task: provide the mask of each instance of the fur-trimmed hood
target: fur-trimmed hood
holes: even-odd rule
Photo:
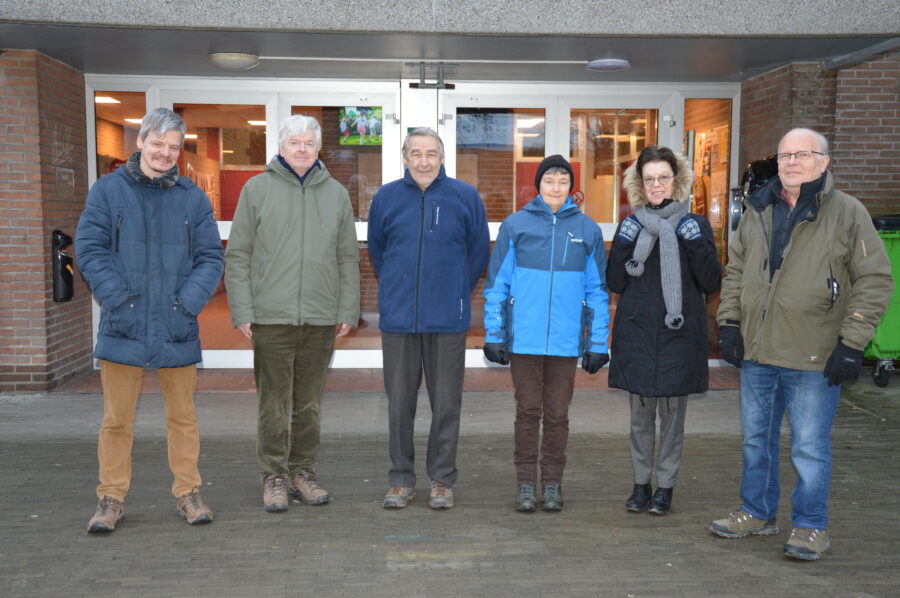
[[[690,200],[694,175],[693,170],[685,157],[681,154],[674,153],[678,168],[678,173],[675,177],[672,200],[684,203]],[[627,194],[629,202],[633,209],[646,206],[648,202],[643,192],[643,182],[637,171],[637,160],[625,172],[623,176],[623,186]]]

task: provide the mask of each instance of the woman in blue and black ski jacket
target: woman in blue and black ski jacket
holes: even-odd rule
[[[573,392],[577,359],[583,356],[582,367],[593,374],[608,361],[608,294],[605,281],[606,259],[600,227],[578,209],[570,194],[574,184],[572,166],[559,155],[546,158],[538,168],[535,183],[541,194],[519,211],[504,220],[493,249],[484,290],[486,343],[484,351],[488,360],[503,364],[510,363],[516,398],[515,459],[519,489],[515,509],[528,513],[535,510],[539,452],[544,511],[560,511],[563,504],[561,486],[568,432],[568,408]]]

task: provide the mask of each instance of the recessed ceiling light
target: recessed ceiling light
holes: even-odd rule
[[[141,124],[142,122],[142,118],[125,118],[124,120],[129,123],[136,124]]]
[[[631,67],[631,63],[627,59],[615,58],[601,58],[587,61],[586,70],[602,72],[612,72],[626,70]]]
[[[121,104],[121,101],[109,96],[95,96],[95,103],[100,104]]]
[[[189,134],[185,134],[184,138],[187,139],[198,139],[198,134],[193,134],[187,133]]]
[[[211,63],[223,70],[237,72],[249,70],[257,66],[260,61],[258,55],[250,53],[230,52],[222,52],[218,53],[212,53],[209,55]]]
[[[264,120],[248,120],[247,123],[253,126],[266,126],[266,121]]]

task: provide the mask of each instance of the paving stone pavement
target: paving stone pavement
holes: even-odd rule
[[[515,480],[512,462],[513,398],[509,392],[474,392],[465,394],[455,509],[438,513],[427,508],[427,479],[420,463],[419,497],[403,511],[381,509],[388,467],[386,398],[380,392],[330,392],[324,398],[320,480],[335,498],[331,505],[312,507],[293,502],[287,514],[264,513],[255,460],[255,396],[246,394],[206,393],[197,397],[202,437],[203,495],[217,515],[213,524],[189,528],[176,513],[170,491],[161,396],[147,394],[140,403],[134,450],[134,481],[126,503],[126,516],[112,535],[92,536],[83,531],[96,503],[96,435],[103,407],[100,396],[68,394],[0,395],[0,597],[72,596],[324,597],[606,596],[623,598],[737,596],[895,597],[900,587],[898,554],[900,455],[900,381],[883,390],[863,380],[845,392],[834,429],[830,535],[834,548],[818,563],[785,560],[781,549],[789,534],[789,496],[794,477],[783,437],[780,535],[727,540],[712,536],[705,528],[737,505],[741,462],[737,391],[717,391],[689,402],[684,459],[671,515],[628,514],[623,507],[631,486],[626,399],[622,392],[577,393],[572,408],[564,513],[514,513]],[[417,432],[418,454],[423,457],[429,416],[427,399],[422,394]]]

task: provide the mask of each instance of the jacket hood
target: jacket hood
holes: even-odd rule
[[[761,186],[745,200],[747,205],[760,212],[773,203],[776,197],[780,196],[783,188],[780,178],[776,176]],[[816,180],[801,184],[801,197],[809,193],[816,193],[815,211],[817,212],[821,199],[828,196],[833,190],[835,185],[834,176],[830,171],[826,170],[824,174]]]
[[[679,173],[675,176],[672,200],[682,203],[689,202],[692,190],[694,175],[693,170],[685,157],[679,153],[674,153]],[[637,170],[637,160],[627,168],[623,176],[623,186],[627,194],[629,203],[633,209],[649,205],[643,191],[643,182]]]
[[[292,171],[288,169],[279,161],[277,153],[264,168],[265,171],[270,171],[278,175],[292,183],[301,186],[300,180]],[[316,165],[318,166],[312,168],[304,181],[307,186],[318,184],[330,178],[330,174],[327,168],[321,160],[317,160]]]

